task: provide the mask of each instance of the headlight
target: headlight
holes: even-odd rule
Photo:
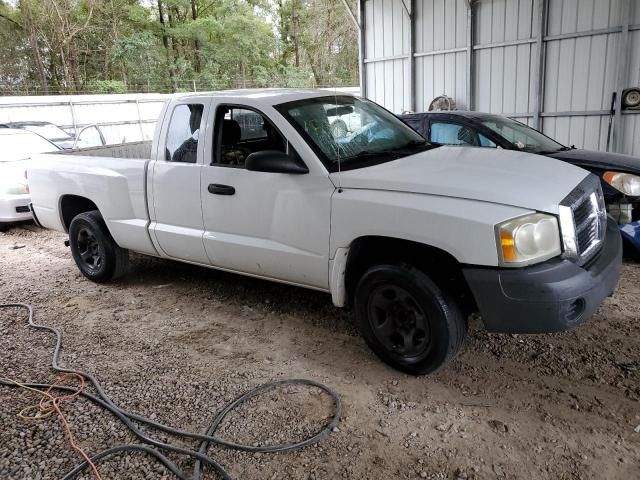
[[[626,195],[633,196],[640,196],[640,176],[626,173],[608,171],[603,174],[603,179],[610,185]]]
[[[543,261],[561,254],[560,233],[556,217],[549,215],[536,213],[526,215],[497,225],[496,230],[501,265],[515,267],[527,265]]]

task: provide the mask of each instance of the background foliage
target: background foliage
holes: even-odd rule
[[[168,92],[186,90],[205,90],[240,87],[293,86],[336,86],[357,85],[358,51],[356,30],[341,0],[22,0],[0,1],[0,94],[117,93],[137,91]],[[355,0],[347,0],[355,8]]]

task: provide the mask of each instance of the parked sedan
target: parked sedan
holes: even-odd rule
[[[41,136],[63,149],[69,149],[73,148],[75,141],[75,136],[68,133],[56,125],[43,121],[21,121],[19,122],[9,122],[2,125],[8,128],[21,129],[28,130]]]
[[[77,135],[68,133],[59,127],[51,123],[42,121],[19,121],[0,124],[0,127],[20,129],[28,130],[41,136],[53,143],[62,149],[69,150],[75,148],[85,148],[106,145],[106,140],[100,128],[96,125],[88,125],[81,129]]]
[[[26,176],[26,162],[33,154],[57,151],[59,147],[37,134],[26,130],[7,128],[0,128],[0,229],[8,223],[31,219],[31,214],[29,208],[30,196]]]
[[[608,212],[618,222],[624,241],[640,255],[640,159],[627,155],[586,150],[565,146],[534,129],[520,122],[502,116],[478,112],[457,111],[431,112],[403,115],[399,117],[433,143],[443,145],[460,145],[518,150],[552,157],[581,167],[590,171],[600,177]]]

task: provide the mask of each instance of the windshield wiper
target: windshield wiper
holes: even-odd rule
[[[534,153],[542,155],[546,155],[560,152],[572,150],[572,148],[570,147],[563,146],[557,149],[551,150],[549,150],[532,151],[529,153]]]
[[[419,146],[426,145],[428,141],[424,140],[411,140],[404,146]]]
[[[388,155],[398,153],[394,150],[389,150],[373,151],[363,150],[354,155],[351,155],[346,157],[342,157],[340,161],[347,160],[360,159],[374,157],[382,155]],[[397,155],[394,155],[394,158],[397,158]]]

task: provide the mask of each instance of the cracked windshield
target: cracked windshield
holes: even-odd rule
[[[341,169],[355,168],[400,158],[432,147],[425,139],[393,115],[375,103],[352,97],[335,96],[323,98],[317,98],[293,102],[276,107],[309,142],[330,171],[338,170],[338,162]]]

